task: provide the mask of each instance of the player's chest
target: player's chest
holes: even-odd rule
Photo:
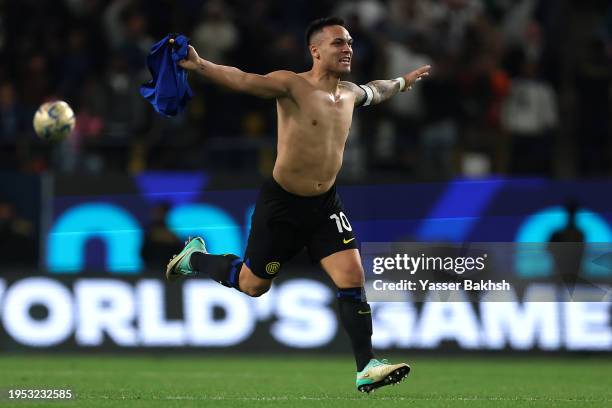
[[[321,130],[326,129],[333,129],[341,131],[348,130],[351,125],[354,103],[349,97],[342,95],[335,97],[329,93],[317,91],[312,93],[303,111],[304,119],[313,127],[319,127]]]

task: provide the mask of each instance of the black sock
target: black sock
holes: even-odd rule
[[[370,307],[366,300],[364,290],[360,287],[350,288],[338,289],[337,295],[339,303],[339,315],[343,326],[350,338],[357,367],[357,371],[361,371],[369,362],[374,357],[372,349],[371,339],[372,333],[372,320]]]
[[[232,287],[240,291],[239,286],[239,275],[243,263],[241,258],[231,254],[219,255],[204,254],[200,252],[194,252],[190,257],[190,264],[193,269],[198,272],[207,273],[214,280],[227,287]]]

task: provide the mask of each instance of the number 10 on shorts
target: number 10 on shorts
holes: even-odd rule
[[[346,216],[343,212],[339,212],[339,215],[335,214],[332,214],[329,218],[335,221],[336,225],[337,228],[339,233],[343,233],[344,230],[348,231],[352,231],[352,228]]]

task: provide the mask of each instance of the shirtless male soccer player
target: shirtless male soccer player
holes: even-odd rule
[[[364,273],[355,238],[334,184],[342,163],[343,153],[355,107],[378,104],[411,87],[417,81],[429,74],[430,66],[424,66],[397,79],[373,81],[361,86],[340,80],[341,75],[350,73],[353,42],[341,19],[332,17],[313,21],[306,32],[307,43],[313,60],[312,70],[305,72],[276,71],[265,75],[247,73],[233,67],[218,65],[199,57],[195,49],[190,45],[187,58],[178,64],[185,69],[197,72],[213,82],[231,89],[264,98],[276,99],[278,116],[278,136],[277,155],[272,177],[262,186],[252,219],[251,229],[244,260],[234,255],[214,255],[207,253],[203,239],[198,237],[190,240],[179,254],[172,258],[167,267],[166,276],[170,280],[204,271],[219,283],[254,297],[264,294],[285,263],[306,246],[312,260],[319,262],[337,287],[340,319],[350,338],[357,366],[356,386],[359,391],[369,392],[379,387],[399,382],[408,375],[410,368],[406,363],[390,364],[374,357],[371,344],[372,326],[371,311],[364,294]]]

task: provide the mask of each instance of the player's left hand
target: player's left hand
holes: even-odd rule
[[[431,69],[431,65],[425,65],[411,72],[404,76],[404,78],[406,81],[406,86],[401,91],[403,92],[412,89],[412,86],[423,78],[428,76]]]
[[[199,56],[195,49],[195,48],[190,45],[188,47],[188,53],[186,58],[178,62],[178,65],[183,68],[187,70],[194,70],[198,68],[198,64],[197,63],[199,59]]]

